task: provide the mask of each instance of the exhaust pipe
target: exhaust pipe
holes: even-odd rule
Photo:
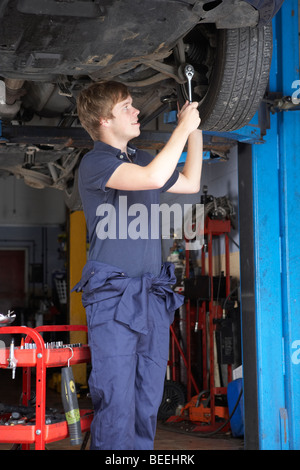
[[[16,116],[20,109],[21,102],[19,99],[26,93],[23,87],[24,83],[24,80],[14,79],[5,79],[4,81],[0,79],[0,119],[7,120],[12,120]]]

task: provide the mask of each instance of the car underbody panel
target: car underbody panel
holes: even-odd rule
[[[67,0],[2,0],[0,4],[0,124],[14,130],[13,134],[21,137],[10,139],[4,131],[0,143],[0,171],[24,177],[26,182],[36,187],[50,186],[65,189],[67,183],[73,179],[72,172],[78,157],[78,148],[71,137],[56,145],[53,131],[68,136],[68,130],[80,129],[76,111],[76,97],[82,88],[97,80],[119,80],[127,85],[134,99],[134,104],[140,111],[140,120],[142,127],[178,98],[178,90],[186,87],[186,78],[182,72],[183,63],[191,60],[196,70],[194,87],[199,101],[203,100],[208,89],[216,62],[218,43],[218,31],[228,31],[234,28],[255,28],[271,19],[282,0]],[[41,133],[41,138],[29,143],[30,129],[39,127],[46,130]],[[53,137],[50,147],[47,138],[50,129]]]
[[[59,80],[59,75],[70,75],[74,76],[87,75],[94,79],[108,79],[122,74],[139,66],[147,61],[155,60],[159,61],[168,57],[179,38],[183,37],[199,22],[216,23],[219,28],[233,27],[236,20],[238,27],[256,25],[259,18],[258,12],[247,3],[231,0],[224,2],[158,0],[72,1],[38,0],[2,0],[0,10],[0,65],[1,75],[7,78],[14,78],[28,80]]]

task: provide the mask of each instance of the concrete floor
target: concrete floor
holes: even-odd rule
[[[216,450],[223,451],[228,450],[230,451],[243,449],[243,441],[240,439],[235,439],[229,436],[210,438],[203,438],[189,434],[183,434],[158,428],[157,431],[154,446],[154,451],[182,451]],[[68,439],[54,443],[48,444],[46,449],[53,450],[80,450],[80,446],[71,447]],[[0,445],[0,451],[1,449],[1,443]]]
[[[241,439],[233,438],[229,436],[220,436],[213,438],[202,438],[198,436],[194,436],[191,434],[183,434],[158,428],[157,430],[154,447],[154,451],[202,451],[206,450],[210,451],[214,450],[223,451],[243,450],[243,442]],[[47,450],[63,450],[80,451],[80,446],[71,446],[68,438],[57,442],[50,443],[46,445]],[[0,451],[10,450],[12,446],[11,444],[0,444]],[[88,450],[88,444],[87,446],[85,450]],[[33,445],[31,449],[35,449]]]
[[[243,440],[239,438],[233,438],[230,433],[225,435],[221,433],[209,438],[202,437],[197,433],[193,433],[192,431],[186,432],[184,428],[189,428],[189,426],[181,426],[167,425],[163,423],[158,423],[154,449],[156,451],[177,451],[220,450],[243,450]],[[11,377],[11,371],[0,369],[0,403],[11,404],[20,404],[21,382],[21,375],[17,368],[17,374],[14,381]],[[80,450],[80,446],[71,446],[68,438],[63,440],[47,444],[47,449],[52,450]],[[51,390],[47,390],[47,407],[56,408],[62,411],[62,407],[60,394]],[[85,397],[79,400],[79,407],[85,409],[91,407],[90,400]],[[13,444],[0,443],[0,450],[10,450]],[[89,446],[89,441],[85,449],[88,450]]]

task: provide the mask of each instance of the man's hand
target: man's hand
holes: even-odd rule
[[[202,131],[198,128],[201,121],[197,107],[198,107],[197,101],[190,104],[187,100],[181,109],[182,110],[178,110],[178,129],[181,126],[185,126],[189,128],[188,145],[187,157],[183,168],[176,183],[169,189],[169,192],[190,194],[188,193],[197,193],[200,189],[200,182],[202,170],[203,144]]]
[[[201,120],[199,115],[198,106],[199,102],[195,102],[189,103],[187,100],[180,110],[178,110],[178,115],[177,113],[178,121],[178,125],[179,127],[183,127],[188,133],[189,134],[198,128],[200,124]]]
[[[174,184],[176,192],[196,192],[200,182],[200,174],[201,170],[199,166],[202,161],[202,133],[198,128],[200,121],[197,102],[189,103],[188,100],[178,112],[178,124],[174,130],[168,142],[164,147],[148,165],[144,167],[130,163],[124,163],[118,167],[110,178],[107,183],[107,187],[122,190],[134,190],[157,189],[162,187],[174,172],[181,154],[188,139],[188,156],[185,168],[186,175],[180,175],[179,181],[184,181],[184,184]],[[196,162],[196,165],[192,165],[191,162]]]

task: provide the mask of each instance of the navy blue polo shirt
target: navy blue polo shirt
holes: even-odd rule
[[[83,157],[79,169],[79,190],[85,215],[90,246],[89,251],[89,259],[118,267],[132,277],[139,277],[146,273],[150,273],[157,276],[161,269],[161,240],[159,226],[158,209],[160,200],[160,193],[168,190],[177,180],[179,174],[176,169],[172,176],[162,188],[153,190],[127,191],[121,191],[106,187],[106,183],[119,165],[129,161],[126,154],[122,154],[120,150],[102,142],[98,141],[94,143],[94,148]],[[148,165],[153,158],[148,152],[128,146],[128,154],[133,163],[143,166]]]

